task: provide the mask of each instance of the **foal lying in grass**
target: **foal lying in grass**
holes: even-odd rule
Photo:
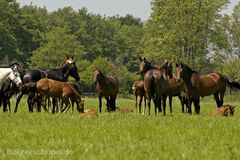
[[[217,116],[228,116],[226,117],[230,116],[233,116],[235,111],[235,106],[229,105],[224,105],[218,108],[213,109],[211,113],[212,115]]]

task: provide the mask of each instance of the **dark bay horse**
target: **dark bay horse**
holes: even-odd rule
[[[116,109],[116,99],[119,89],[119,82],[117,78],[113,76],[105,76],[102,72],[101,70],[95,70],[93,80],[96,85],[96,90],[99,100],[99,110],[101,113],[102,109],[102,97],[106,97],[105,98],[107,102],[107,111],[115,111]]]
[[[69,76],[70,76],[74,77],[76,81],[79,81],[80,79],[77,68],[75,64],[75,62],[71,56],[71,58],[67,57],[67,58],[64,62],[64,64],[60,67],[55,69],[50,68],[46,68],[41,70],[36,70],[24,69],[22,72],[22,77],[23,83],[36,82],[40,80],[42,78],[48,78],[64,82],[67,81]],[[22,92],[17,96],[16,106],[15,107],[15,111],[13,112],[17,112],[18,105],[23,95],[24,94],[28,94],[28,102],[29,112],[32,112],[33,110],[34,97],[35,93],[31,92],[26,93]]]
[[[169,81],[168,83],[169,77],[172,77],[172,64],[170,61],[166,61],[159,68],[151,65],[150,61],[149,63],[144,57],[144,59],[140,58],[140,63],[139,65],[140,71],[143,75],[144,73],[144,89],[146,93],[147,102],[148,106],[148,112],[150,116],[150,111],[151,99],[153,99],[155,107],[155,114],[157,114],[157,109],[158,107],[158,111],[161,112],[161,99],[162,97],[163,107],[163,115],[166,115],[166,104],[167,92],[169,88]]]
[[[180,82],[182,78],[186,86],[186,93],[189,99],[188,110],[189,113],[192,113],[191,108],[191,102],[195,103],[194,104],[196,114],[200,114],[200,96],[203,97],[211,95],[214,95],[215,100],[218,107],[222,106],[223,104],[224,96],[226,89],[227,85],[232,89],[240,89],[240,84],[237,82],[231,81],[227,76],[220,73],[214,72],[206,74],[200,74],[196,71],[193,70],[186,65],[182,64],[176,64],[176,69],[177,81]]]
[[[146,107],[146,99],[144,87],[144,81],[142,80],[139,80],[135,81],[132,87],[134,99],[135,99],[135,110],[137,114],[137,105],[139,109],[139,113],[141,113],[142,112],[141,107],[142,109],[141,105],[143,100],[144,100],[144,110]],[[139,96],[139,101],[138,99]]]

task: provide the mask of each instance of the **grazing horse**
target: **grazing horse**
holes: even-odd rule
[[[71,100],[72,104],[72,112],[73,110],[73,105],[75,101],[77,105],[77,110],[81,113],[85,112],[84,111],[84,101],[82,100],[80,95],[79,92],[74,89],[70,83],[64,82],[54,80],[46,78],[43,78],[36,83],[36,88],[40,94],[47,96],[45,97],[50,97],[62,99],[63,101],[66,105],[65,109],[61,110],[64,112],[65,112],[70,108],[70,104],[69,99]]]
[[[177,81],[181,83],[181,79],[183,80],[186,86],[186,93],[188,97],[189,101],[188,106],[188,112],[192,114],[191,108],[191,104],[193,101],[195,108],[195,112],[196,114],[200,114],[200,96],[203,97],[208,96],[213,94],[217,105],[219,107],[223,105],[224,96],[226,89],[227,84],[231,89],[240,89],[240,84],[237,82],[232,81],[228,79],[228,77],[220,73],[214,72],[206,74],[200,74],[196,71],[193,70],[187,66],[183,64],[176,64],[176,69]]]
[[[141,106],[143,98],[144,100],[144,110],[146,107],[146,100],[144,86],[144,81],[142,80],[138,80],[135,82],[134,83],[132,87],[134,97],[135,101],[135,111],[137,114],[137,106],[139,106],[139,113],[141,113]],[[138,97],[140,98],[139,100],[139,104],[138,101]]]
[[[117,78],[113,76],[105,76],[102,72],[101,70],[95,70],[93,80],[96,85],[96,90],[99,100],[99,110],[101,113],[102,109],[102,97],[106,97],[105,98],[107,102],[107,111],[115,111],[116,109],[116,99],[119,89],[119,82]]]
[[[67,59],[61,67],[54,69],[50,68],[46,68],[43,70],[32,70],[28,69],[23,72],[22,79],[24,84],[30,82],[36,82],[40,80],[42,78],[48,78],[56,80],[65,82],[67,81],[69,76],[70,76],[74,77],[76,81],[80,81],[80,77],[78,73],[77,68],[74,61],[73,62],[73,58],[70,58],[70,60],[67,56]],[[34,97],[35,93],[31,92],[30,92],[26,93],[30,95],[28,97],[28,102],[29,112],[32,112],[33,110]],[[15,111],[13,112],[17,112],[18,105],[23,95],[23,94],[27,94],[23,92],[19,92],[21,93],[17,96],[16,106],[15,107]]]
[[[163,115],[166,115],[165,108],[166,110],[166,104],[167,92],[169,88],[169,81],[168,83],[169,77],[172,77],[172,63],[168,61],[165,61],[163,65],[159,68],[156,67],[151,65],[150,61],[149,63],[144,57],[144,59],[140,58],[140,62],[139,66],[141,74],[144,74],[144,88],[146,95],[148,107],[148,112],[150,116],[150,111],[151,99],[153,99],[155,107],[155,114],[157,114],[157,109],[158,107],[158,111],[161,112],[161,99],[162,97],[163,105]]]

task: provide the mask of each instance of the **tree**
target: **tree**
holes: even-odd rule
[[[146,27],[146,33],[143,41],[145,49],[144,52],[146,56],[159,62],[163,59],[168,58],[174,59],[176,61],[181,61],[188,64],[194,68],[199,68],[203,67],[208,57],[207,56],[209,52],[208,47],[211,42],[210,35],[213,33],[212,28],[215,23],[217,23],[220,16],[220,12],[223,7],[230,1],[226,0],[218,0],[214,1],[208,0],[204,1],[188,0],[184,1],[172,0],[152,0],[152,12],[151,16],[147,22]]]
[[[73,57],[81,58],[81,54],[83,53],[82,46],[76,41],[76,37],[74,35],[68,34],[67,33],[66,28],[61,28],[57,27],[48,33],[46,33],[45,44],[40,47],[35,51],[34,52],[32,57],[31,58],[32,64],[31,62],[32,67],[38,67],[36,68],[47,67],[55,67],[60,65],[68,55],[75,56]]]

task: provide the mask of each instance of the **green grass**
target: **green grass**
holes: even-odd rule
[[[201,115],[189,115],[181,113],[181,108],[177,99],[173,100],[173,113],[169,114],[169,109],[167,106],[167,116],[157,115],[146,115],[131,113],[126,114],[120,113],[103,113],[95,118],[86,118],[80,117],[76,110],[72,113],[61,114],[35,113],[29,114],[27,111],[26,100],[22,100],[17,114],[0,113],[0,159],[95,159],[157,159],[218,159],[240,159],[240,145],[239,141],[240,127],[240,115],[237,107],[235,116],[230,118],[222,117],[213,117],[209,115],[210,110],[215,107],[215,102],[210,98],[205,98],[201,103]],[[134,101],[131,99],[117,99],[117,107],[134,108]],[[85,98],[85,108],[94,108],[98,109],[98,103],[97,99],[91,98]],[[240,103],[229,98],[227,103],[240,106]],[[16,104],[13,98],[12,105]]]

